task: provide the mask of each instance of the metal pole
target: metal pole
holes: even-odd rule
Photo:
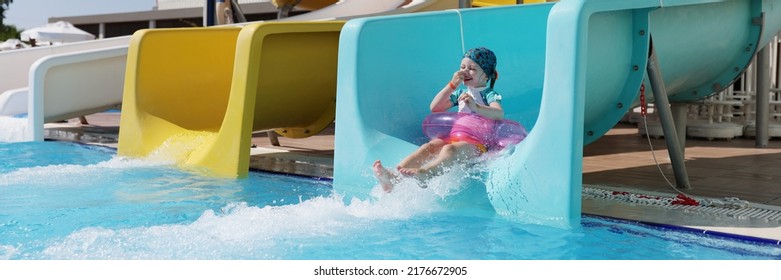
[[[655,109],[658,112],[662,126],[665,140],[668,147],[668,153],[670,157],[675,177],[677,188],[691,188],[686,168],[684,162],[683,149],[680,145],[671,112],[666,90],[662,76],[655,53],[652,39],[651,38],[647,70],[655,102]]]
[[[770,55],[768,46],[763,47],[758,53],[756,61],[757,65],[756,76],[757,87],[756,96],[756,120],[755,129],[756,127],[755,144],[756,147],[765,147],[768,145],[769,135],[769,100],[770,78]]]
[[[472,0],[459,0],[459,8],[471,8],[471,4]]]
[[[779,102],[779,95],[781,95],[781,32],[779,32],[774,40],[772,40],[776,51],[775,56],[776,59],[771,67],[772,70],[775,71],[775,83],[771,85],[771,89],[770,90],[772,94],[772,99]],[[775,107],[774,110],[778,110]]]
[[[203,25],[204,27],[213,26],[215,25],[215,17],[216,5],[215,0],[205,0],[203,19]]]
[[[247,22],[244,12],[241,10],[241,6],[238,4],[238,0],[231,0],[231,8],[233,13],[234,21],[240,23]]]
[[[105,38],[105,34],[106,32],[105,28],[106,24],[104,22],[100,22],[98,26],[99,29],[98,34],[99,32],[98,38],[101,39]]]
[[[685,157],[686,132],[688,108],[688,104],[682,103],[672,103],[671,106],[672,114],[674,125],[676,129],[676,133],[678,137],[678,142],[681,148],[681,154]]]

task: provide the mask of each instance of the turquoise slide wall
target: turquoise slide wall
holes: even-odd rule
[[[430,100],[451,78],[465,49],[482,46],[492,49],[498,57],[497,69],[500,75],[495,87],[502,95],[506,118],[519,121],[530,130],[529,136],[502,158],[491,162],[482,182],[469,188],[485,188],[485,198],[500,215],[569,228],[579,224],[582,180],[582,147],[606,134],[637,101],[640,85],[644,83],[648,54],[652,39],[671,101],[697,100],[731,84],[747,65],[759,46],[764,46],[781,27],[781,0],[740,0],[726,1],[684,0],[651,1],[637,0],[564,0],[557,3],[536,4],[454,10],[350,20],[342,30],[339,50],[334,170],[334,190],[348,197],[366,198],[377,182],[369,169],[373,161],[380,158],[389,168],[426,141],[420,125],[427,113]]]

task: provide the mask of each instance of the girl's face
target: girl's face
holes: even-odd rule
[[[464,85],[474,87],[482,87],[486,85],[488,78],[481,67],[476,63],[472,60],[468,58],[463,58],[461,64],[460,68],[464,75]]]

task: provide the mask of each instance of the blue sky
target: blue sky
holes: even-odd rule
[[[152,10],[155,5],[156,0],[14,0],[5,13],[5,17],[4,23],[8,25],[14,25],[20,30],[27,29],[39,26],[45,25],[50,17],[58,17],[73,16],[90,15],[127,12],[144,11]]]

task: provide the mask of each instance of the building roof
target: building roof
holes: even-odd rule
[[[156,20],[170,20],[182,18],[203,18],[203,8],[184,8],[182,9],[170,9],[143,11],[137,12],[119,13],[62,17],[53,17],[48,19],[49,22],[65,21],[76,25],[106,23],[111,23],[132,22]],[[272,14],[276,17],[277,9],[271,2],[264,2],[262,3],[253,3],[241,4],[241,8],[244,13],[248,15],[263,14]]]
[[[130,35],[136,31],[141,29],[152,28],[163,28],[194,27],[203,26],[204,8],[183,8],[181,9],[157,9],[146,11],[78,16],[60,17],[53,17],[48,19],[49,22],[55,22],[62,21],[69,22],[78,28],[86,31],[95,35],[99,38],[106,38]],[[251,3],[241,4],[241,9],[248,22],[276,19],[278,10],[271,2],[263,2],[261,3]],[[307,12],[300,10],[294,10],[293,14]]]

